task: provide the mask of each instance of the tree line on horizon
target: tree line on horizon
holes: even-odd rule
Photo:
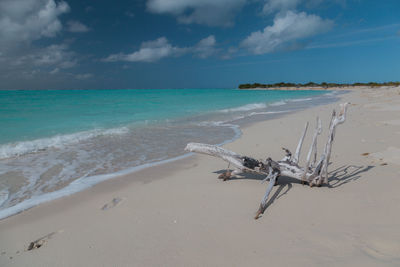
[[[400,86],[400,82],[389,82],[379,83],[375,82],[363,83],[358,82],[354,83],[328,83],[324,82],[320,83],[309,82],[304,84],[298,83],[291,83],[279,82],[281,83],[266,84],[256,83],[250,84],[248,83],[239,85],[239,89],[243,89],[264,88],[277,88],[294,87],[298,88],[307,87],[321,87],[325,88],[342,87],[346,87],[367,86],[371,87],[392,86]]]

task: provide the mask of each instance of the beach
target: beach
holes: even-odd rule
[[[0,266],[266,266],[400,266],[400,197],[398,190],[400,183],[400,88],[387,88],[355,90],[341,96],[339,102],[321,105],[267,120],[255,122],[242,128],[242,137],[223,146],[227,149],[259,159],[271,158],[278,160],[283,157],[282,146],[294,150],[307,120],[313,130],[316,116],[321,117],[323,131],[317,147],[320,152],[325,141],[332,110],[338,109],[339,103],[349,102],[348,115],[345,123],[337,128],[329,169],[329,186],[310,187],[290,178],[282,177],[273,189],[270,202],[264,214],[257,221],[253,218],[267,187],[258,177],[250,175],[225,181],[216,178],[228,166],[221,160],[202,155],[195,155],[102,182],[72,195],[47,202],[0,221]],[[304,159],[313,134],[307,133],[300,162]],[[41,247],[28,251],[30,243],[44,236],[44,241]]]
[[[134,89],[130,90],[68,90],[0,91],[0,123],[2,130],[0,137],[0,220],[42,203],[81,191],[102,181],[138,171],[145,168],[180,159],[189,155],[183,150],[188,142],[196,142],[221,145],[237,139],[241,134],[240,128],[248,124],[280,116],[312,106],[337,101],[339,92],[316,91],[306,90],[293,92],[268,90],[258,91],[246,91],[235,89]]]

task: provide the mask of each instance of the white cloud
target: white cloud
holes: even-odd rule
[[[68,21],[68,31],[78,33],[88,32],[90,30],[89,27],[88,27],[82,23],[78,21],[76,21],[70,20],[72,21]]]
[[[193,47],[193,53],[200,58],[206,58],[211,56],[217,52],[216,45],[216,40],[214,35],[211,35],[199,41],[198,44]]]
[[[62,25],[60,20],[60,16],[70,11],[69,5],[65,1],[47,0],[0,0],[0,48],[2,55],[0,67],[0,76],[6,77],[10,80],[18,80],[19,76],[33,77],[41,73],[50,73],[55,74],[62,69],[71,68],[77,64],[76,55],[69,48],[67,44],[49,45],[45,47],[38,47],[33,41],[41,39],[55,37],[62,29]]]
[[[52,74],[57,74],[59,72],[59,68],[56,68],[54,69],[48,73]]]
[[[230,47],[222,53],[221,58],[222,59],[226,59],[224,60],[232,58],[234,55],[238,53],[239,49],[236,47],[232,47],[234,46]]]
[[[68,44],[60,44],[56,45],[52,45],[42,48],[31,48],[25,51],[21,50],[16,54],[7,55],[1,58],[0,71],[0,79],[6,77],[12,80],[18,80],[20,77],[25,76],[25,78],[33,78],[37,75],[45,73],[55,74],[61,72],[61,70],[71,68],[77,65],[76,54],[69,50]]]
[[[211,35],[199,41],[196,45],[189,47],[179,47],[171,45],[165,37],[161,37],[153,41],[142,42],[140,49],[130,54],[118,53],[120,54],[113,54],[102,60],[104,61],[109,62],[123,61],[132,62],[155,62],[164,58],[171,57],[176,57],[184,55],[190,53],[200,58],[204,58],[209,57],[216,54],[219,51],[216,47],[216,41],[215,36]]]
[[[211,26],[228,26],[232,25],[235,14],[243,7],[247,0],[147,0],[147,8],[150,12],[158,14],[168,14],[176,16],[179,22],[186,24],[196,23]]]
[[[297,13],[292,11],[289,11],[284,14],[278,14],[274,19],[273,25],[265,27],[262,31],[253,32],[240,44],[255,54],[263,54],[272,52],[283,47],[296,45],[296,41],[306,38],[328,31],[333,25],[333,21],[329,20],[325,20],[318,16],[314,15],[309,15],[304,12]]]
[[[60,45],[51,45],[43,49],[41,49],[30,55],[25,57],[27,60],[31,60],[35,66],[57,66],[64,69],[66,68],[70,68],[76,65],[76,61],[74,58],[74,53],[68,50],[68,47],[65,43]]]
[[[276,11],[284,11],[292,9],[295,9],[297,6],[302,0],[266,0],[266,1],[263,8],[263,13],[269,14]]]
[[[110,62],[117,61],[140,62],[154,62],[166,57],[177,56],[182,54],[186,52],[187,48],[181,48],[172,46],[165,37],[161,37],[153,41],[142,42],[140,49],[130,54],[115,54],[111,55],[103,60]]]
[[[69,11],[70,9],[67,3],[63,1],[57,3],[53,0],[0,0],[0,44],[4,45],[12,46],[17,43],[22,42],[30,42],[45,37],[53,37],[62,29],[62,25],[59,19],[60,15]]]

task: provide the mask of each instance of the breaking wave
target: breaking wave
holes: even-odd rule
[[[82,141],[99,136],[110,135],[118,135],[127,133],[130,130],[126,127],[119,127],[121,128],[107,129],[108,130],[101,129],[97,129],[93,130],[74,133],[73,134],[59,135],[47,138],[43,138],[30,141],[25,141],[17,142],[9,144],[0,145],[0,159],[2,159],[21,156],[29,153],[33,153],[43,151],[49,148],[63,148],[69,145],[75,144]]]
[[[252,104],[249,104],[242,106],[234,108],[220,110],[220,112],[227,113],[231,112],[248,111],[253,110],[266,108],[267,106],[266,104],[262,103],[256,103]]]

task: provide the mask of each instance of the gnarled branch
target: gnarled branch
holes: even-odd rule
[[[298,165],[300,152],[306,133],[308,126],[308,121],[305,125],[303,133],[300,139],[293,157],[289,149],[283,148],[286,154],[281,161],[274,161],[269,157],[264,161],[259,161],[250,157],[244,156],[220,147],[212,145],[197,143],[188,143],[185,149],[187,151],[199,153],[221,158],[237,169],[233,171],[228,171],[222,175],[224,180],[243,172],[265,175],[264,181],[269,180],[268,186],[255,217],[256,219],[263,213],[266,208],[266,204],[270,193],[279,176],[285,176],[294,178],[306,182],[311,186],[315,185],[319,186],[323,183],[328,183],[328,167],[334,138],[337,126],[345,121],[348,102],[340,105],[341,109],[338,115],[333,111],[329,128],[328,139],[325,145],[324,150],[318,162],[316,164],[317,150],[317,138],[322,132],[321,120],[317,116],[316,126],[309,151],[306,160],[306,165],[302,167]]]

